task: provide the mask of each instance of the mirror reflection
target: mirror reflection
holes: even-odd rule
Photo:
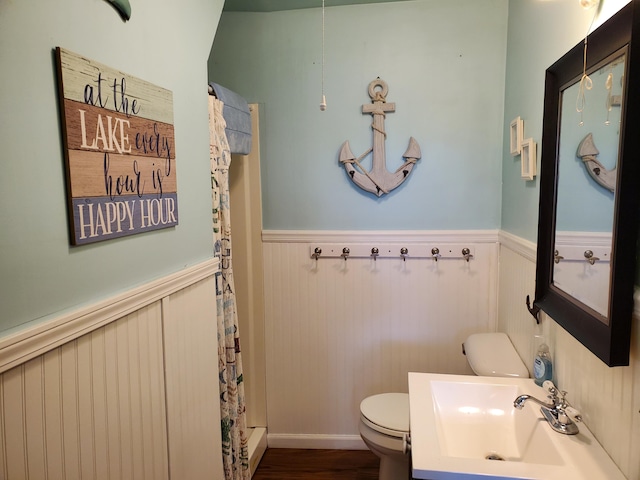
[[[640,192],[637,186],[640,175],[640,162],[636,161],[640,147],[639,125],[640,117],[635,111],[640,102],[640,59],[631,55],[635,36],[640,35],[640,0],[634,0],[571,49],[546,70],[541,163],[539,215],[536,272],[536,292],[532,313],[542,310],[608,366],[629,365],[636,255],[639,224]],[[592,84],[590,89],[584,88],[584,98],[579,96],[585,65]]]
[[[607,320],[609,308],[611,240],[614,223],[615,189],[620,140],[625,61],[626,55],[622,52],[590,72],[561,92],[561,104],[558,152],[558,173],[553,275],[553,285],[599,313]]]

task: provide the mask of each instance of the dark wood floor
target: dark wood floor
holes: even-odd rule
[[[378,480],[379,459],[368,450],[320,450],[278,449],[267,449],[252,479],[254,480]]]

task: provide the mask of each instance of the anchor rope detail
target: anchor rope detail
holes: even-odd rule
[[[383,131],[385,130],[378,127],[372,122],[371,127],[372,129],[381,133],[384,137],[386,140],[387,136],[386,131]],[[385,118],[386,118],[386,114],[382,113],[381,115]]]
[[[386,103],[386,96],[381,89],[380,91],[376,91],[374,96],[372,99],[372,103],[377,102]],[[371,128],[383,134],[385,139],[387,138],[386,132],[382,129],[376,126],[372,120]],[[383,115],[382,116],[384,120],[386,117],[386,113],[380,111],[379,115]]]
[[[384,95],[382,90],[375,92],[374,98],[372,100],[373,102],[378,101],[385,103],[386,103],[386,95]]]
[[[370,148],[363,154],[359,158],[347,159],[339,159],[342,164],[348,163],[351,164],[355,163],[356,165],[366,177],[370,179],[378,189],[384,193],[390,193],[380,186],[376,181],[364,168],[360,163],[360,159],[361,160],[374,150]]]
[[[416,164],[416,163],[418,160],[418,158],[407,158],[403,165],[402,165],[393,173],[396,174],[398,173],[407,167],[407,165],[412,164],[410,165]]]

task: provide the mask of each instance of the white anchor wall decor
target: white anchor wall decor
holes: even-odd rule
[[[350,150],[349,142],[345,141],[341,147],[339,159],[355,184],[366,191],[376,194],[378,197],[391,191],[401,185],[411,172],[415,164],[421,157],[420,147],[414,138],[410,136],[408,148],[403,156],[404,162],[395,172],[391,173],[386,168],[385,144],[386,134],[384,127],[384,119],[387,112],[395,112],[395,103],[387,103],[386,98],[388,91],[388,84],[379,78],[369,83],[368,92],[372,100],[372,104],[363,104],[362,113],[372,114],[373,118],[372,126],[373,132],[373,146],[358,158]],[[361,160],[373,151],[372,167],[371,171],[366,171],[360,163]]]
[[[597,183],[611,192],[614,192],[617,178],[617,167],[613,167],[612,169],[608,169],[601,164],[597,159],[599,152],[594,142],[592,133],[588,133],[585,137],[579,144],[576,156],[581,158],[586,169],[589,174]]]

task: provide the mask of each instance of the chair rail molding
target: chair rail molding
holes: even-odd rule
[[[527,240],[514,234],[501,230],[499,233],[499,243],[525,258],[535,263],[536,261],[536,243]]]
[[[324,230],[320,231],[308,230],[301,231],[297,230],[263,230],[262,235],[263,243],[305,243],[366,242],[376,241],[381,243],[402,242],[412,243],[435,242],[462,243],[466,242],[483,243],[498,243],[499,235],[499,230],[420,230],[356,231]]]
[[[0,338],[0,373],[1,373],[101,327],[199,281],[214,275],[218,268],[218,259],[212,258],[203,262],[89,305],[83,306],[73,311],[65,312],[50,319]]]

